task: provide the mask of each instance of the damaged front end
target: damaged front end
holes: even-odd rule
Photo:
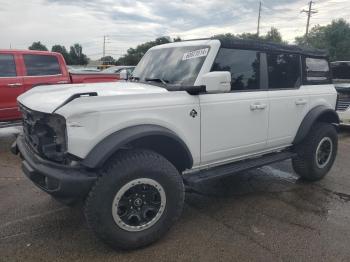
[[[37,154],[44,159],[56,162],[62,164],[66,164],[67,160],[67,145],[66,122],[65,118],[57,114],[50,114],[34,111],[29,109],[22,105],[20,105],[21,111],[23,115],[23,128],[24,138],[27,145]]]

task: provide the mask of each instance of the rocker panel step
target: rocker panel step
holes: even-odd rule
[[[258,157],[239,161],[234,163],[228,164],[222,166],[214,167],[209,169],[203,170],[197,172],[184,175],[184,180],[187,185],[192,185],[213,179],[217,179],[233,175],[240,172],[260,167],[292,158],[296,156],[295,152],[285,151],[283,152],[267,154],[263,156]]]

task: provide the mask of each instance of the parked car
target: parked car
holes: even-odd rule
[[[337,111],[339,115],[341,124],[346,125],[350,125],[350,61],[337,61],[331,63],[332,67],[333,76],[333,80],[338,93]]]
[[[257,42],[253,41],[207,39],[172,43],[151,48],[144,56],[135,69],[131,80],[114,83],[87,84],[76,87],[45,86],[33,89],[18,98],[24,117],[24,133],[18,136],[16,144],[12,148],[12,152],[23,157],[23,172],[40,188],[63,202],[85,200],[85,214],[88,224],[100,239],[115,248],[130,249],[148,245],[163,236],[180,216],[184,203],[185,185],[194,188],[203,182],[232,175],[239,172],[291,158],[294,170],[303,180],[314,181],[322,179],[330,170],[336,158],[338,141],[336,126],[340,123],[335,109],[337,93],[331,81],[329,63],[325,54],[316,50],[304,50],[298,47]]]
[[[24,50],[0,50],[0,121],[11,121],[22,118],[18,108],[16,99],[21,94],[38,85],[59,84],[82,83],[105,82],[110,82],[119,80],[118,75],[103,73],[93,73],[89,72],[69,73],[65,60],[61,54],[52,52]]]
[[[135,66],[113,66],[108,68],[104,70],[103,71],[103,72],[110,73],[120,74],[121,71],[125,69],[130,76],[135,68]]]
[[[87,72],[101,72],[101,70],[100,70],[96,67],[82,67],[68,66],[68,71],[72,73]]]

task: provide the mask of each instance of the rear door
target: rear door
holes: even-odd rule
[[[40,85],[63,84],[69,83],[69,76],[65,75],[65,70],[63,70],[62,65],[60,61],[56,55],[48,54],[23,54],[22,58],[25,66],[24,86],[25,90],[29,90],[33,87]]]
[[[18,56],[14,54],[10,53],[5,53],[1,52],[0,55],[0,121],[16,120],[21,117],[17,104],[17,97],[24,92],[23,84],[23,80],[17,67],[18,63]]]
[[[277,148],[287,146],[291,144],[302,121],[308,112],[310,105],[308,89],[302,86],[302,64],[300,55],[296,54],[274,53],[267,53],[267,70],[269,91],[268,93],[270,106],[269,119],[269,128],[267,146],[269,148]]]

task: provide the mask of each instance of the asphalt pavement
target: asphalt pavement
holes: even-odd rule
[[[21,172],[21,160],[8,151],[15,138],[16,128],[0,129],[0,261],[119,261],[289,261],[350,261],[350,130],[341,132],[338,156],[334,167],[326,178],[316,183],[306,183],[299,180],[292,170],[290,161],[286,161],[204,185],[199,192],[187,194],[184,211],[180,220],[164,238],[149,247],[133,251],[116,251],[101,243],[88,228],[80,207],[70,208],[57,202],[32,184]]]

